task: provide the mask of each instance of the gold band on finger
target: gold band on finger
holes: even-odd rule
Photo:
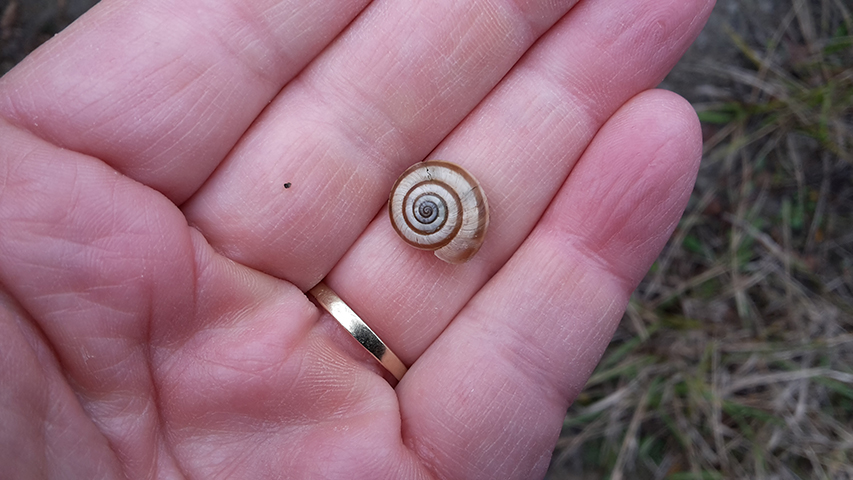
[[[321,282],[313,288],[309,292],[317,301],[326,310],[369,352],[399,381],[407,371],[407,367],[402,362],[353,310],[331,289],[325,283]]]

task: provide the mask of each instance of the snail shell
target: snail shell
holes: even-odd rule
[[[399,235],[411,246],[425,250],[434,250],[437,257],[446,262],[453,264],[466,262],[478,251],[483,242],[489,221],[489,210],[485,195],[479,184],[470,173],[457,165],[442,161],[426,161],[412,166],[402,174],[395,184],[390,195],[389,210],[392,225]]]

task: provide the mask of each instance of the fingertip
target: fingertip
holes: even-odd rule
[[[686,160],[693,162],[697,165],[701,158],[702,144],[701,126],[696,111],[688,101],[676,93],[662,89],[652,89],[641,92],[626,102],[609,120],[602,130],[609,129],[626,128],[643,131],[647,134],[640,138],[630,138],[634,141],[643,140],[642,145],[650,147],[663,142],[675,141],[683,148]]]
[[[690,104],[676,94],[663,90],[649,90],[637,95],[623,105],[601,128],[577,164],[543,220],[546,225],[553,225],[559,237],[572,239],[566,246],[570,255],[581,255],[622,279],[626,289],[632,290],[642,278],[663,247],[680,219],[693,188],[701,158],[702,144],[701,131],[697,116]]]

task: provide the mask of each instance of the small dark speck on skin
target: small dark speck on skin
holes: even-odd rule
[[[284,184],[284,188],[287,189],[289,189],[291,186],[292,185],[291,182],[288,182]]]

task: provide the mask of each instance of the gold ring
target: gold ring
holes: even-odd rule
[[[386,369],[399,381],[407,371],[407,367],[402,362],[353,310],[331,289],[322,282],[312,288],[309,292],[317,301],[326,310],[369,352],[377,359],[382,366]]]

